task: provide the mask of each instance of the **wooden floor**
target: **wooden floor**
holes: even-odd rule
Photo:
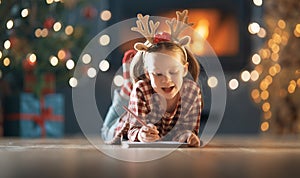
[[[152,161],[138,163],[122,161],[108,156],[97,149],[84,138],[50,139],[33,139],[29,140],[10,138],[2,138],[0,141],[0,178],[21,177],[126,177],[140,178],[149,177],[182,177],[186,178],[193,177],[237,177],[241,178],[276,177],[300,177],[300,138],[287,138],[243,137],[225,137],[217,136],[205,148],[183,148],[177,149],[170,154],[162,158]],[[153,149],[149,148],[138,149],[130,148],[130,151],[146,154],[153,152]],[[126,155],[126,149],[117,146],[113,149],[124,151]]]

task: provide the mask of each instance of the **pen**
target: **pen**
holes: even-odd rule
[[[125,106],[122,107],[128,112],[136,118],[134,119],[138,119],[136,120],[141,123],[143,126],[147,126],[147,124],[143,121],[142,120],[141,118],[140,118]]]

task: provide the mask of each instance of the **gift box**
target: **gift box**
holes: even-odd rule
[[[49,94],[38,97],[32,93],[21,93],[15,96],[10,96],[5,99],[4,110],[4,136],[17,136],[27,138],[52,137],[62,137],[64,134],[64,98],[62,94]]]

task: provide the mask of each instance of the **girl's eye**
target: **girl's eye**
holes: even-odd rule
[[[153,73],[154,75],[159,76],[164,76],[160,73]]]
[[[178,71],[171,71],[170,74],[173,75],[178,73]]]

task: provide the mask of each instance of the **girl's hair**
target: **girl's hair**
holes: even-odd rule
[[[169,50],[175,52],[179,52],[181,55],[181,62],[184,64],[188,62],[189,63],[188,68],[188,70],[195,81],[198,81],[198,79],[200,72],[200,68],[199,64],[197,60],[194,56],[189,50],[174,43],[166,42],[159,42],[159,43],[152,45],[145,51],[139,51],[134,57],[131,63],[130,68],[130,75],[133,81],[133,82],[137,82],[138,80],[145,79],[144,63],[144,59],[145,53],[158,52],[164,50]],[[185,49],[186,53],[184,51]]]

